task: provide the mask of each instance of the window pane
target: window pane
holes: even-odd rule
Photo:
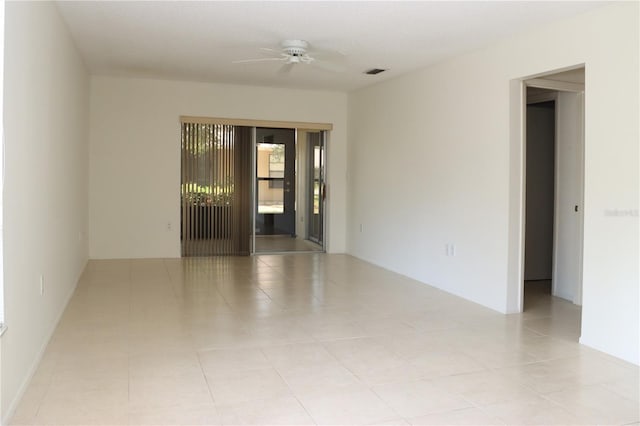
[[[267,213],[272,214],[280,214],[284,213],[284,190],[282,184],[282,180],[277,181],[259,180],[258,183],[258,213],[263,214]],[[278,185],[270,185],[270,183],[276,183],[280,183],[279,188]]]
[[[285,155],[284,144],[258,143],[257,176],[259,178],[271,177],[272,178],[284,178],[285,162]]]
[[[320,200],[320,185],[318,181],[314,182],[313,201],[313,212],[314,216],[319,214]]]

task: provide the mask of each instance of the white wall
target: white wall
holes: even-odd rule
[[[180,135],[179,119],[180,115],[333,123],[334,129],[331,134],[329,191],[329,227],[328,252],[341,252],[345,251],[346,207],[346,128],[347,95],[338,93],[202,83],[101,77],[93,77],[91,84],[90,189],[90,258],[125,258],[180,257],[179,235]],[[169,222],[172,230],[166,229]]]
[[[586,63],[586,165],[583,312],[582,343],[638,364],[639,360],[638,233],[638,84],[639,66],[638,3],[608,5],[583,15],[553,24],[412,74],[353,93],[349,103],[349,223],[348,250],[352,254],[503,312],[508,312],[509,196],[510,150],[510,80]],[[445,244],[456,244],[456,256],[445,256]],[[628,213],[612,216],[611,208]]]
[[[83,64],[58,13],[54,3],[8,2],[6,6],[4,93],[5,175],[4,202],[4,291],[7,331],[2,338],[2,416],[6,419],[31,375],[88,258],[88,128],[89,80]],[[42,296],[39,290],[41,273],[44,277],[45,290]]]
[[[0,324],[0,353],[0,423],[3,424],[2,419],[2,411],[1,407],[2,395],[2,361],[1,357],[2,349],[2,335],[5,330],[4,319],[4,275],[3,266],[4,262],[3,247],[3,235],[4,235],[2,222],[3,214],[4,172],[4,127],[3,120],[0,123]],[[5,17],[5,0],[0,0],[0,117],[3,117],[4,97],[3,89],[4,75],[4,49]]]

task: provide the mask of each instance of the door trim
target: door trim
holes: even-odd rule
[[[585,85],[580,83],[574,83],[552,80],[541,78],[531,79],[525,80],[527,87],[533,87],[554,90],[560,91],[577,92],[583,92]]]

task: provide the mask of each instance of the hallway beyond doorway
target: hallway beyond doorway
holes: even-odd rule
[[[551,294],[551,280],[540,280],[536,281],[525,281],[524,289],[525,293],[524,304],[523,321],[526,327],[542,334],[552,335],[576,342],[578,342],[581,334],[581,306],[575,304]]]

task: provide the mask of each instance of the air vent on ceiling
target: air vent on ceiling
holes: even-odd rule
[[[365,74],[370,75],[376,75],[385,71],[386,71],[386,69],[372,68],[374,69],[370,69],[366,71],[365,70]]]

